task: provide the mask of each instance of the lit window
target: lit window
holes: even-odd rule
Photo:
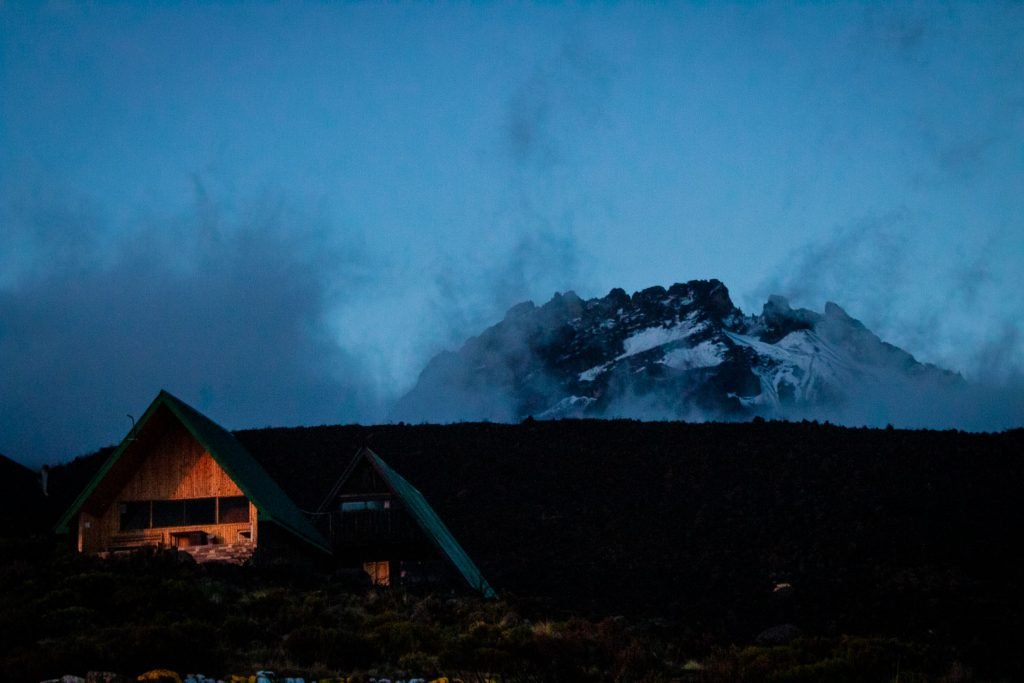
[[[372,561],[363,563],[363,569],[369,576],[374,585],[383,586],[389,586],[390,582],[389,561]]]
[[[339,508],[342,512],[362,511],[369,510],[378,511],[386,509],[390,509],[391,505],[390,500],[384,499],[371,499],[369,500],[346,500],[341,502]]]

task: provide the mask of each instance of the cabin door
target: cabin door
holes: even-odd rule
[[[100,520],[94,516],[83,511],[79,516],[78,545],[79,552],[95,552],[103,548],[103,535],[100,528]]]

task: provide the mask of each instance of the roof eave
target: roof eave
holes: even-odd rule
[[[69,526],[72,519],[80,512],[82,507],[121,457],[130,444],[135,441],[134,436],[140,426],[145,424],[160,405],[166,400],[164,396],[169,396],[166,391],[162,390],[150,405],[139,420],[125,436],[75,500],[58,521],[54,528],[55,533],[64,534],[71,532]]]

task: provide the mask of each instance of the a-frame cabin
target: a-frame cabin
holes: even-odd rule
[[[57,524],[57,532],[76,534],[78,551],[90,553],[124,550],[150,545],[180,547],[200,557],[220,551],[223,558],[241,560],[259,548],[324,555],[330,552],[326,541],[275,482],[232,435],[197,410],[162,390],[133,429],[115,450]]]
[[[421,493],[369,448],[362,448],[356,454],[320,507],[318,516],[321,530],[330,541],[335,556],[342,565],[362,568],[378,586],[440,581],[450,578],[463,582],[486,597],[495,597],[496,593],[471,559]]]

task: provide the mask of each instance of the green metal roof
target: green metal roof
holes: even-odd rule
[[[375,469],[395,495],[399,497],[430,541],[438,547],[472,588],[478,591],[486,598],[495,598],[497,595],[475,564],[424,497],[422,493],[384,462],[378,455],[368,448],[364,448],[360,453]],[[350,466],[348,473],[352,472],[355,468]]]
[[[57,524],[56,531],[66,534],[70,523],[134,440],[134,433],[142,429],[160,407],[165,406],[182,424],[223,469],[255,506],[262,521],[271,521],[324,552],[330,553],[328,543],[279,486],[233,435],[201,413],[163,389],[146,411],[135,429],[123,440]]]

